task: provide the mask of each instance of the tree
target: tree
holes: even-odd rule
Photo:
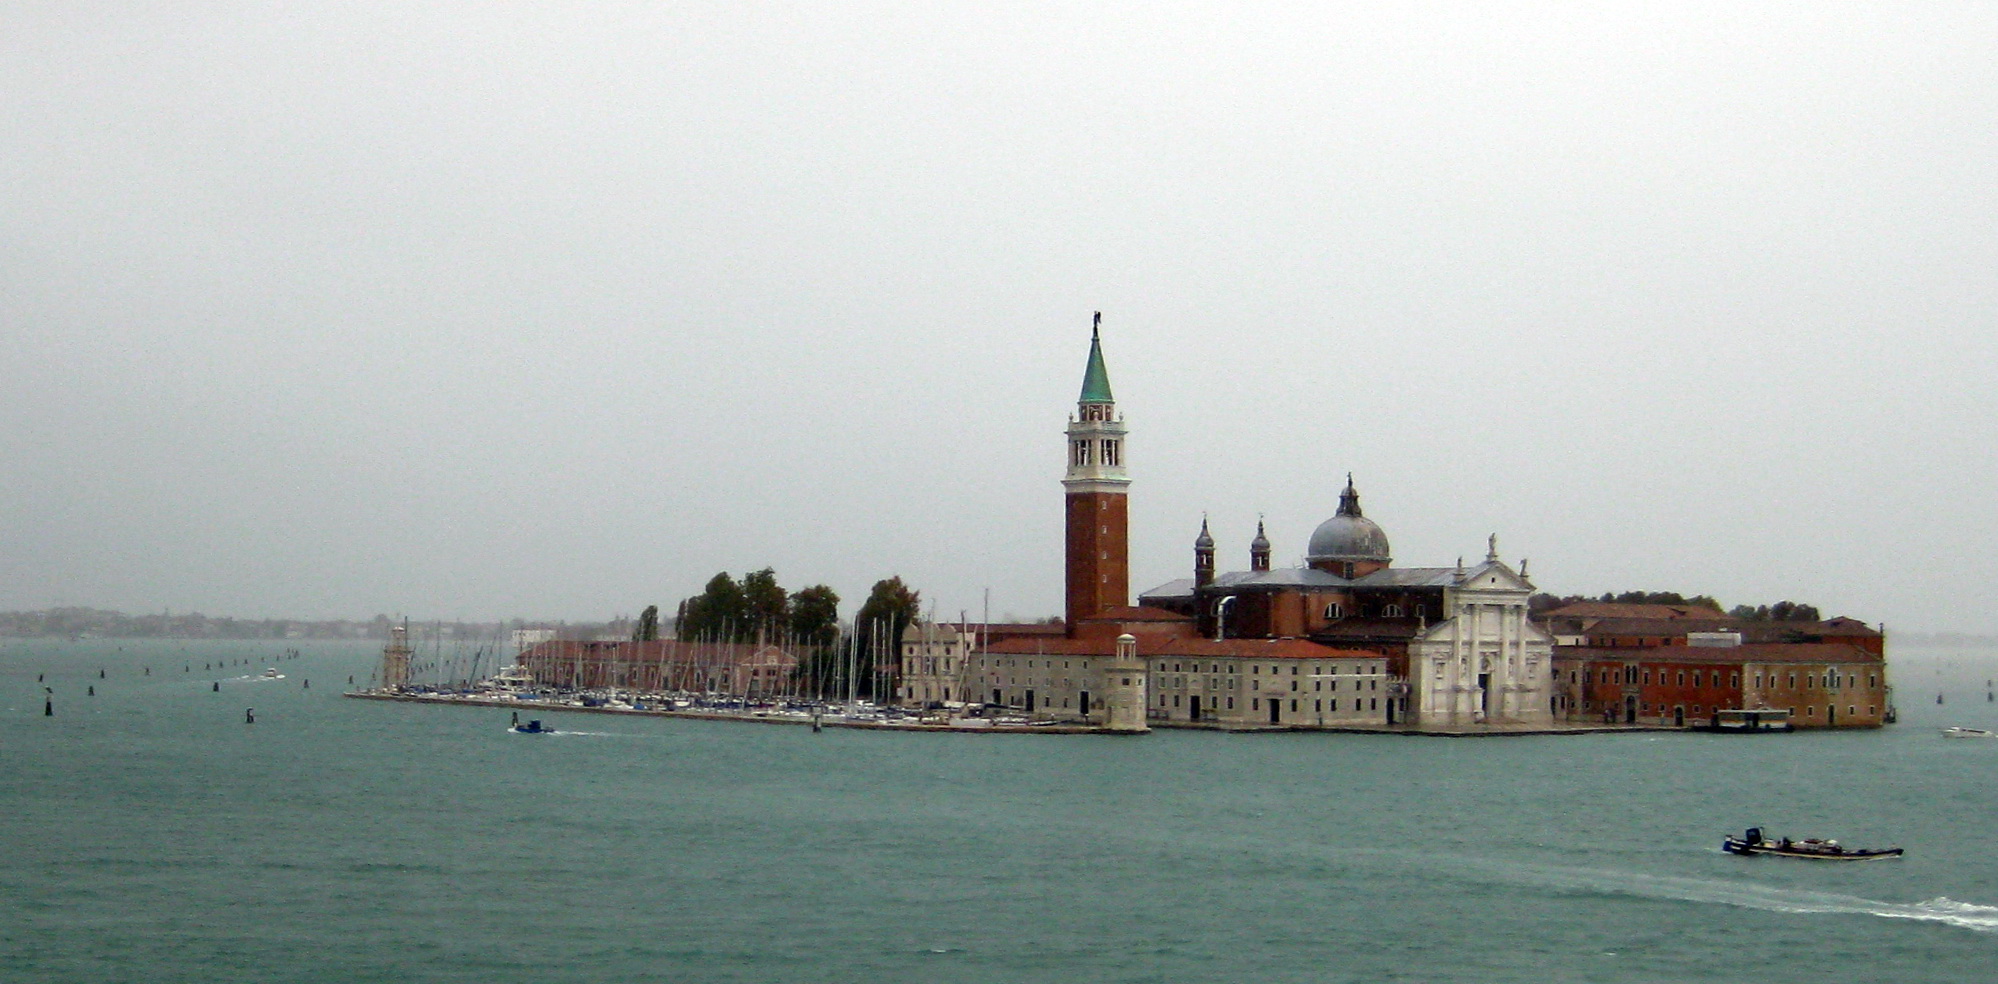
[[[774,642],[780,640],[789,625],[789,596],[778,583],[772,568],[767,567],[744,575],[738,587],[741,598],[745,625],[740,637],[747,641]]]
[[[710,579],[703,593],[682,602],[677,634],[682,641],[705,640],[735,641],[740,638],[746,624],[744,598],[740,586],[724,571]]]
[[[653,641],[659,639],[658,614],[658,605],[649,605],[643,610],[633,634],[634,641]]]
[[[840,655],[841,651],[838,612],[839,596],[829,587],[822,584],[801,589],[790,597],[790,629],[793,640],[800,649],[800,661],[794,673],[804,689],[814,691],[821,697],[843,694]]]
[[[1815,606],[1784,600],[1771,605],[1754,606],[1740,605],[1730,610],[1730,616],[1746,621],[1810,623],[1822,621],[1821,613]]]
[[[898,664],[900,647],[904,631],[920,612],[920,593],[909,589],[897,575],[876,582],[868,599],[857,614],[854,627],[863,664],[862,683],[876,693],[877,683],[893,688],[893,679],[876,681],[869,678],[875,665],[887,668],[886,673],[892,677],[892,667]]]
[[[822,584],[803,588],[790,596],[790,634],[802,646],[829,646],[837,641],[839,596],[828,586]]]

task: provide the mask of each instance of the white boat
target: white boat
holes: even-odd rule
[[[262,675],[262,679],[283,679],[284,675],[280,673],[273,667],[266,669]]]
[[[1998,738],[1998,732],[1959,726],[1955,726],[1942,729],[1942,736],[1952,738]]]

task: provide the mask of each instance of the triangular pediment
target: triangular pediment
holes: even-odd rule
[[[1534,586],[1502,561],[1488,560],[1468,569],[1464,578],[1458,585],[1459,590],[1480,591],[1533,591]]]

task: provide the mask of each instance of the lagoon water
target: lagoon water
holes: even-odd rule
[[[1730,737],[1659,733],[1470,740],[1351,735],[1160,732],[1146,738],[918,735],[572,714],[543,714],[567,733],[538,739],[506,733],[507,711],[343,700],[348,674],[367,680],[376,645],[303,642],[301,658],[278,662],[283,643],[4,640],[0,658],[0,981],[1065,982],[1293,981],[1638,982],[1706,980],[1960,982],[1998,979],[1998,741],[1942,740],[1943,724],[1998,728],[1998,707],[1983,697],[1998,654],[1957,649],[1894,656],[1902,724],[1877,732]],[[1719,838],[1752,822],[1777,832],[1909,848],[1901,860],[1839,865],[1723,856]],[[56,690],[56,717],[43,717],[37,672]],[[287,679],[250,680],[271,665]]]

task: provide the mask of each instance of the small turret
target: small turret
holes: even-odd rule
[[[1209,531],[1207,518],[1203,516],[1202,526],[1194,545],[1194,579],[1196,587],[1203,587],[1213,582],[1215,573],[1215,542]]]
[[[1271,544],[1266,535],[1263,520],[1259,517],[1257,531],[1250,548],[1252,571],[1267,571],[1271,569]]]

